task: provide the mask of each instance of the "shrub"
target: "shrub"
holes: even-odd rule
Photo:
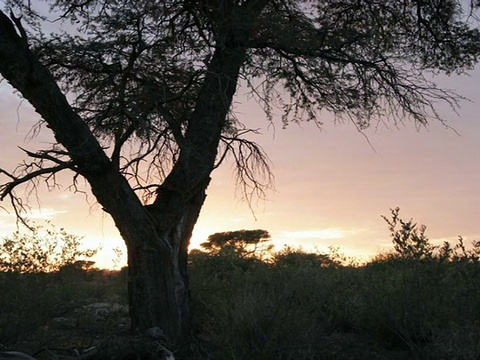
[[[16,231],[11,237],[7,237],[0,241],[0,271],[6,272],[33,273],[58,271],[62,267],[73,264],[79,260],[84,260],[92,257],[97,253],[98,249],[81,250],[81,237],[67,233],[63,228],[57,230],[51,223],[47,223],[46,227],[35,225],[25,232]]]
[[[383,216],[382,217],[387,223],[390,231],[396,254],[402,258],[409,259],[424,259],[432,257],[436,246],[431,245],[425,234],[426,228],[425,224],[417,228],[417,224],[413,222],[413,218],[407,221],[403,220],[399,217],[399,207],[391,210],[392,219],[390,221],[387,217]]]

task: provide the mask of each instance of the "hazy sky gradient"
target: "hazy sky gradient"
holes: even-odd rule
[[[270,131],[264,130],[265,135],[260,140],[275,165],[276,184],[277,192],[270,195],[270,200],[256,212],[257,222],[250,215],[247,207],[232,201],[233,186],[229,184],[227,168],[215,174],[209,198],[198,228],[210,227],[221,232],[222,228],[261,227],[272,232],[274,240],[282,244],[301,244],[307,248],[315,244],[322,250],[329,245],[338,245],[348,254],[372,254],[391,245],[386,224],[379,215],[389,213],[389,208],[399,206],[404,217],[414,219],[428,226],[428,233],[432,239],[455,239],[460,233],[467,239],[480,239],[480,205],[478,200],[480,193],[480,123],[477,119],[480,108],[480,93],[476,90],[480,72],[475,72],[469,77],[443,79],[442,84],[470,98],[472,102],[463,102],[457,116],[443,104],[437,107],[456,132],[434,122],[426,129],[417,130],[410,122],[401,127],[379,125],[377,129],[366,130],[368,141],[349,124],[335,126],[325,120],[324,132],[318,131],[312,124],[292,125],[285,130],[277,127],[274,140]],[[252,105],[242,110],[246,118],[261,117]]]
[[[477,69],[468,76],[441,78],[441,84],[471,99],[462,103],[457,116],[443,104],[438,104],[438,110],[457,132],[437,123],[431,123],[427,129],[416,130],[411,122],[397,128],[384,119],[388,127],[382,124],[365,132],[368,140],[350,124],[333,125],[327,116],[324,120],[325,125],[322,132],[312,124],[292,125],[283,130],[279,121],[274,131],[254,103],[247,103],[240,88],[237,107],[240,119],[250,126],[261,129],[262,135],[253,137],[266,149],[274,166],[276,192],[269,192],[267,201],[259,201],[254,207],[255,216],[246,204],[236,198],[231,163],[226,163],[214,172],[207,199],[192,240],[194,246],[205,240],[209,234],[220,231],[261,228],[269,230],[276,245],[301,246],[308,250],[315,248],[325,252],[329,245],[338,246],[346,255],[368,256],[392,247],[387,227],[380,215],[389,215],[389,208],[400,206],[402,217],[427,225],[427,235],[435,241],[454,240],[461,234],[468,242],[480,238],[480,92],[478,88],[480,73]],[[71,184],[71,174],[61,178],[64,187],[50,193],[42,186],[39,192],[40,210],[32,194],[33,219],[50,219],[57,227],[65,227],[68,232],[84,236],[89,245],[102,244],[106,259],[114,255],[108,250],[123,244],[110,218],[101,212],[92,195],[74,194],[66,189]],[[38,149],[38,144],[53,141],[47,129],[31,141],[26,134],[38,117],[25,101],[22,105],[7,84],[1,83],[0,88],[0,166],[10,170],[25,158],[18,146],[33,150]],[[15,219],[12,213],[0,212],[0,235],[7,235],[15,230]],[[98,259],[101,266],[107,264],[107,260]]]

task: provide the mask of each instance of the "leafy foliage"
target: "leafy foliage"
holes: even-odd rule
[[[0,271],[6,271],[24,273],[33,273],[57,271],[66,266],[74,264],[81,260],[89,259],[97,253],[98,249],[81,250],[81,238],[75,235],[69,234],[62,228],[58,230],[49,222],[46,227],[35,225],[25,232],[16,231],[11,237],[7,237],[0,241]]]

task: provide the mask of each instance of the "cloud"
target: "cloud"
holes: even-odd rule
[[[17,227],[16,216],[14,212],[10,212],[0,211],[0,238],[5,236],[9,236],[18,229]],[[55,218],[58,214],[67,213],[67,211],[61,211],[48,208],[37,210],[33,210],[24,215],[27,220],[51,220]]]
[[[362,229],[352,229],[330,228],[324,229],[309,230],[299,231],[285,231],[278,233],[278,237],[283,239],[296,240],[323,240],[342,239],[359,233],[365,231]]]
[[[41,208],[43,209],[33,210],[27,213],[26,216],[28,219],[35,220],[50,220],[55,218],[58,214],[62,214],[68,212],[64,210],[57,210],[50,208]]]
[[[8,212],[3,209],[2,210],[4,211],[0,211],[0,218],[10,218],[14,219],[15,218],[15,214],[12,212]]]

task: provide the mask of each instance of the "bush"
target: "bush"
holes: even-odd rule
[[[469,250],[460,237],[456,245],[445,244],[439,248],[431,245],[423,227],[415,233],[413,222],[400,220],[396,210],[396,224],[390,224],[395,250],[376,257],[367,264],[358,265],[341,256],[335,248],[328,254],[314,254],[288,248],[270,255],[267,260],[245,254],[230,246],[214,252],[192,251],[190,255],[190,281],[198,355],[190,359],[322,360],[394,360],[407,359],[436,360],[480,358],[480,259],[480,243],[475,241]],[[86,262],[65,266],[57,273],[0,273],[0,344],[4,338],[16,338],[28,326],[33,329],[48,318],[72,308],[88,298],[104,299],[114,292],[126,303],[126,269],[116,272],[85,271]],[[96,334],[100,324],[85,321],[80,325],[85,333]]]
[[[87,269],[92,266],[93,262],[79,259],[87,259],[93,256],[98,250],[80,250],[81,238],[67,233],[64,229],[56,230],[52,224],[48,223],[46,227],[32,226],[30,231],[23,232],[17,231],[10,237],[0,240],[0,340],[16,341],[24,333],[32,330],[53,316],[57,316],[77,306],[85,294],[85,285],[81,280],[86,280]]]
[[[190,281],[193,297],[197,331],[202,337],[210,339],[218,349],[218,359],[313,359],[330,358],[335,349],[324,340],[342,331],[351,331],[354,326],[349,319],[349,302],[356,299],[349,293],[356,282],[355,275],[350,268],[342,268],[335,259],[323,254],[310,254],[285,248],[281,253],[272,254],[271,260],[266,264],[254,259],[246,259],[234,252],[221,252],[215,255],[195,252],[192,257]]]
[[[270,256],[263,264],[256,259],[245,259],[237,252],[224,249],[213,254],[198,252],[192,254],[191,281],[197,333],[215,346],[212,358],[225,359],[374,359],[469,359],[480,358],[480,332],[478,328],[480,321],[480,242],[473,242],[473,247],[467,251],[461,236],[455,246],[447,243],[440,247],[432,245],[426,234],[426,227],[400,219],[398,208],[392,211],[392,219],[387,221],[394,246],[392,252],[379,255],[368,263],[361,265],[341,256],[334,249],[328,254],[308,253],[287,248]]]
[[[33,273],[58,271],[62,267],[73,264],[79,260],[84,260],[92,257],[97,253],[98,249],[80,250],[81,240],[82,238],[75,235],[68,234],[63,228],[57,231],[51,223],[47,223],[46,227],[35,225],[31,227],[29,231],[23,232],[17,231],[10,237],[0,240],[0,271],[7,272]]]

